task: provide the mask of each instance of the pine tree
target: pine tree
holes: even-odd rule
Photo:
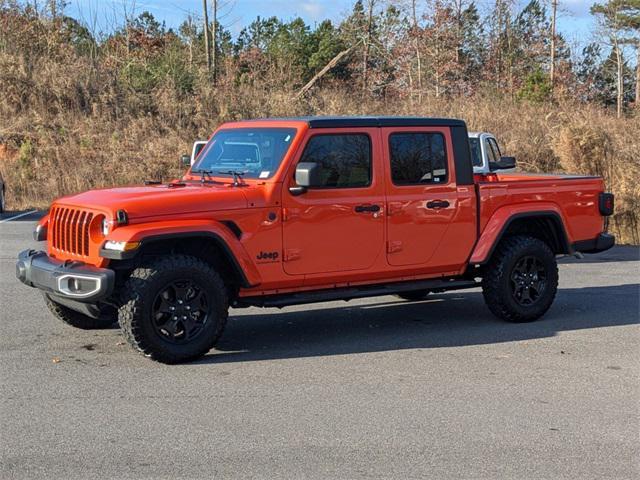
[[[521,81],[532,75],[538,79],[547,65],[549,42],[548,32],[549,24],[544,6],[537,0],[531,0],[516,17],[514,23],[514,68],[517,78]]]
[[[461,93],[471,94],[477,89],[487,54],[485,34],[482,20],[475,3],[472,1],[467,7],[463,9],[458,20],[460,27],[459,48],[458,61],[461,66]]]
[[[637,48],[639,42],[638,37],[640,30],[640,0],[610,0],[605,4],[594,4],[591,9],[591,13],[598,16],[612,48],[612,54],[615,58],[616,70],[616,108],[617,116],[621,118],[624,104],[624,74],[625,64],[623,50],[624,44],[635,44]],[[636,80],[636,93],[639,88]]]

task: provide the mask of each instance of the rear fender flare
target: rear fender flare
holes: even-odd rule
[[[220,222],[207,220],[187,220],[183,221],[172,221],[163,223],[133,224],[117,228],[107,236],[105,240],[120,242],[140,242],[142,247],[150,243],[179,238],[209,238],[219,246],[225,253],[242,279],[243,287],[248,288],[258,286],[261,282],[261,277],[251,258],[238,238],[229,228]],[[132,257],[122,256],[119,258],[133,258],[139,249],[130,252]]]
[[[475,246],[470,258],[469,263],[473,265],[479,265],[487,263],[490,259],[496,247],[506,232],[509,227],[514,221],[525,218],[549,218],[553,219],[559,229],[559,241],[565,252],[570,254],[573,250],[566,230],[564,218],[561,211],[558,206],[552,203],[541,203],[539,204],[517,205],[500,208],[494,213],[487,223]]]

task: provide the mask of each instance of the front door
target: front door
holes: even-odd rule
[[[448,233],[458,214],[460,207],[454,173],[453,150],[449,128],[383,128],[383,141],[388,171],[387,180],[387,228],[388,232],[387,259],[390,265],[399,266],[414,265],[436,271],[463,261],[468,252],[463,250],[458,254],[450,254],[458,245],[459,239],[443,245],[452,239]],[[454,234],[471,235],[469,239],[473,241],[473,222],[468,222],[470,232],[453,229]]]
[[[377,258],[384,253],[384,188],[383,167],[380,157],[380,130],[376,128],[365,128],[358,130],[323,129],[320,133],[310,130],[305,146],[297,162],[313,162],[319,165],[321,184],[316,188],[310,188],[303,194],[294,196],[285,188],[283,192],[283,243],[284,269],[287,274],[294,275],[365,270],[372,267]],[[285,184],[286,188],[294,184],[293,172]]]

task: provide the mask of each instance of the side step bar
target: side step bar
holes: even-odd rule
[[[341,300],[348,301],[352,299],[388,295],[421,289],[436,291],[456,290],[474,288],[480,286],[478,282],[471,280],[449,279],[431,279],[425,280],[355,287],[343,287],[331,289],[270,295],[264,296],[239,297],[233,307],[247,307],[252,306],[281,308],[287,306],[321,302]]]

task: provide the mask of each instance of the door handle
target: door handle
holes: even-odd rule
[[[437,209],[446,208],[450,206],[449,202],[445,200],[435,200],[427,202],[426,207],[430,209]]]
[[[375,213],[380,211],[380,207],[381,206],[373,204],[375,205],[359,205],[355,207],[355,212],[358,213],[366,213],[370,212],[371,213]]]

